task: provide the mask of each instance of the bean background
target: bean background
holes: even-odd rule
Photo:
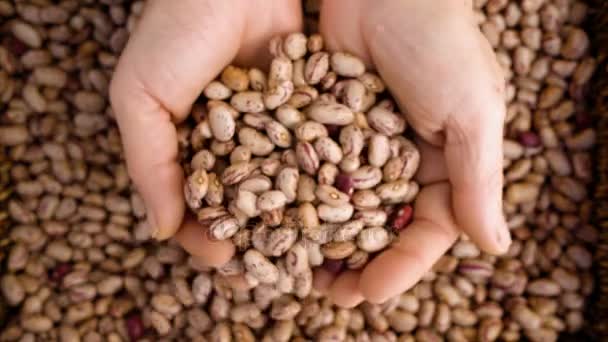
[[[113,0],[13,1],[0,0],[0,106],[0,142],[12,164],[9,175],[15,194],[7,203],[11,225],[5,273],[0,277],[0,290],[13,311],[0,335],[1,341],[245,341],[330,340],[367,341],[518,341],[525,338],[534,341],[555,341],[559,335],[584,329],[584,311],[593,290],[592,251],[599,232],[589,223],[592,207],[587,187],[593,179],[591,150],[597,140],[585,95],[596,65],[583,24],[589,8],[580,0],[473,0],[481,30],[494,47],[508,83],[505,101],[508,106],[504,138],[505,212],[515,240],[506,256],[496,257],[483,254],[464,236],[413,289],[382,305],[363,304],[352,310],[334,308],[327,300],[315,294],[291,304],[299,310],[294,320],[273,320],[271,307],[264,306],[264,294],[262,290],[235,291],[221,274],[197,267],[174,242],[157,243],[150,240],[143,204],[127,175],[119,136],[107,98],[107,89],[116,61],[142,11],[145,2]],[[308,31],[316,30],[317,1],[305,1]]]

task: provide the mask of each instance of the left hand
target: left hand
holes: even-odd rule
[[[392,247],[378,256],[361,271],[346,271],[336,277],[321,268],[315,272],[315,286],[330,296],[337,305],[351,308],[364,300],[377,303],[382,302],[412,287],[454,243],[462,230],[487,253],[498,254],[507,252],[511,239],[502,211],[502,145],[505,110],[504,97],[504,79],[492,49],[475,24],[471,1],[441,0],[334,0],[323,2],[321,13],[321,31],[330,49],[346,51],[362,57],[380,73],[419,139],[422,161],[417,177],[422,187],[414,206],[414,220],[400,235]]]

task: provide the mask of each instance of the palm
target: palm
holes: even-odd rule
[[[120,130],[129,172],[146,205],[148,219],[155,238],[163,240],[173,237],[202,265],[220,265],[228,261],[234,252],[234,247],[228,241],[210,242],[195,220],[184,220],[185,205],[183,195],[183,171],[178,163],[177,134],[175,124],[187,118],[192,105],[204,87],[234,59],[241,64],[265,60],[268,40],[274,36],[300,30],[302,21],[298,1],[234,0],[221,1],[207,0],[181,0],[177,2],[158,0],[151,0],[146,5],[145,10],[122,55],[112,81],[110,95]]]
[[[501,212],[502,158],[502,120],[504,113],[502,98],[503,81],[492,51],[481,35],[473,21],[472,12],[459,4],[432,5],[427,1],[403,1],[385,0],[371,5],[365,1],[348,1],[353,15],[342,15],[347,1],[326,2],[322,9],[321,28],[331,49],[345,50],[365,57],[370,65],[374,65],[389,87],[406,118],[419,137],[422,159],[418,179],[423,187],[415,204],[414,222],[400,236],[393,248],[380,255],[361,272],[350,271],[336,278],[323,271],[317,272],[317,285],[329,292],[337,303],[348,306],[356,304],[362,300],[382,301],[414,285],[433,264],[455,241],[461,228],[487,251],[495,253],[504,251],[510,242]],[[478,150],[482,145],[488,153]],[[413,13],[405,19],[403,13]]]

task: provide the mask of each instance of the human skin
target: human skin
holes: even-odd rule
[[[414,285],[464,232],[486,252],[496,254],[506,252],[511,240],[502,212],[502,131],[505,112],[504,97],[504,80],[491,48],[476,26],[470,1],[386,0],[333,0],[323,2],[321,10],[321,31],[330,50],[348,51],[361,57],[382,76],[418,138],[422,159],[417,178],[422,186],[414,207],[414,219],[392,247],[378,256],[361,271],[345,271],[337,277],[321,269],[315,272],[315,286],[331,297],[338,306],[351,307],[363,301],[382,302]],[[269,0],[182,0],[178,2],[151,0],[121,57],[111,85],[110,94],[124,145],[129,172],[146,205],[149,222],[155,238],[162,240],[174,237],[201,265],[218,266],[229,260],[235,251],[229,241],[209,241],[200,225],[190,218],[184,219],[185,207],[182,191],[184,177],[177,156],[176,124],[186,118],[192,105],[204,87],[234,60],[240,65],[265,67],[270,58],[267,52],[268,40],[273,36],[301,30],[302,15],[299,1]]]

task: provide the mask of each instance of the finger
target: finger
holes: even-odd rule
[[[464,97],[460,106],[455,108],[456,112],[446,120],[446,135],[445,156],[449,178],[452,185],[452,202],[457,222],[467,235],[485,251],[492,254],[501,254],[507,251],[511,242],[510,234],[503,214],[502,201],[503,173],[503,154],[502,141],[505,112],[503,83],[495,60],[488,58],[484,60],[494,62],[486,67],[487,72],[478,76],[477,85],[474,89],[475,95]],[[479,35],[480,50],[492,54],[489,44]]]
[[[397,241],[387,250],[372,260],[363,270],[359,284],[361,292],[366,300],[376,303],[380,303],[411,288],[435,263],[450,247],[458,237],[458,230],[452,212],[450,200],[450,186],[445,182],[424,187],[419,194],[414,207],[414,220],[405,230],[400,233]]]
[[[416,139],[416,144],[420,153],[420,165],[416,175],[416,180],[422,185],[430,184],[447,180],[448,176],[444,153],[443,154],[443,149],[428,143],[422,139]]]
[[[492,254],[500,254],[506,252],[511,242],[510,235],[502,212],[502,188],[503,184],[502,161],[502,119],[479,120],[475,123],[465,119],[455,118],[449,120],[446,129],[446,136],[445,157],[449,178],[453,188],[453,195],[452,202],[458,224],[467,234],[474,241],[485,251]],[[502,118],[501,105],[492,108],[488,108],[487,115]]]
[[[356,54],[360,58],[364,60],[366,64],[371,65],[371,58],[360,30],[360,26],[356,19],[364,17],[364,6],[361,6],[361,0],[332,0],[330,1],[323,1],[321,4],[319,29],[325,39],[325,43],[330,51],[344,51]],[[348,11],[348,15],[344,15],[346,10]]]
[[[175,234],[174,238],[195,260],[197,265],[204,266],[218,267],[223,265],[231,259],[235,252],[235,248],[230,240],[216,241],[210,240],[208,230],[200,225],[196,220],[190,218],[185,220],[180,230]]]
[[[332,284],[329,290],[329,297],[335,305],[345,308],[352,308],[363,302],[364,298],[359,286],[360,276],[360,272],[351,270],[349,270],[340,274]]]

